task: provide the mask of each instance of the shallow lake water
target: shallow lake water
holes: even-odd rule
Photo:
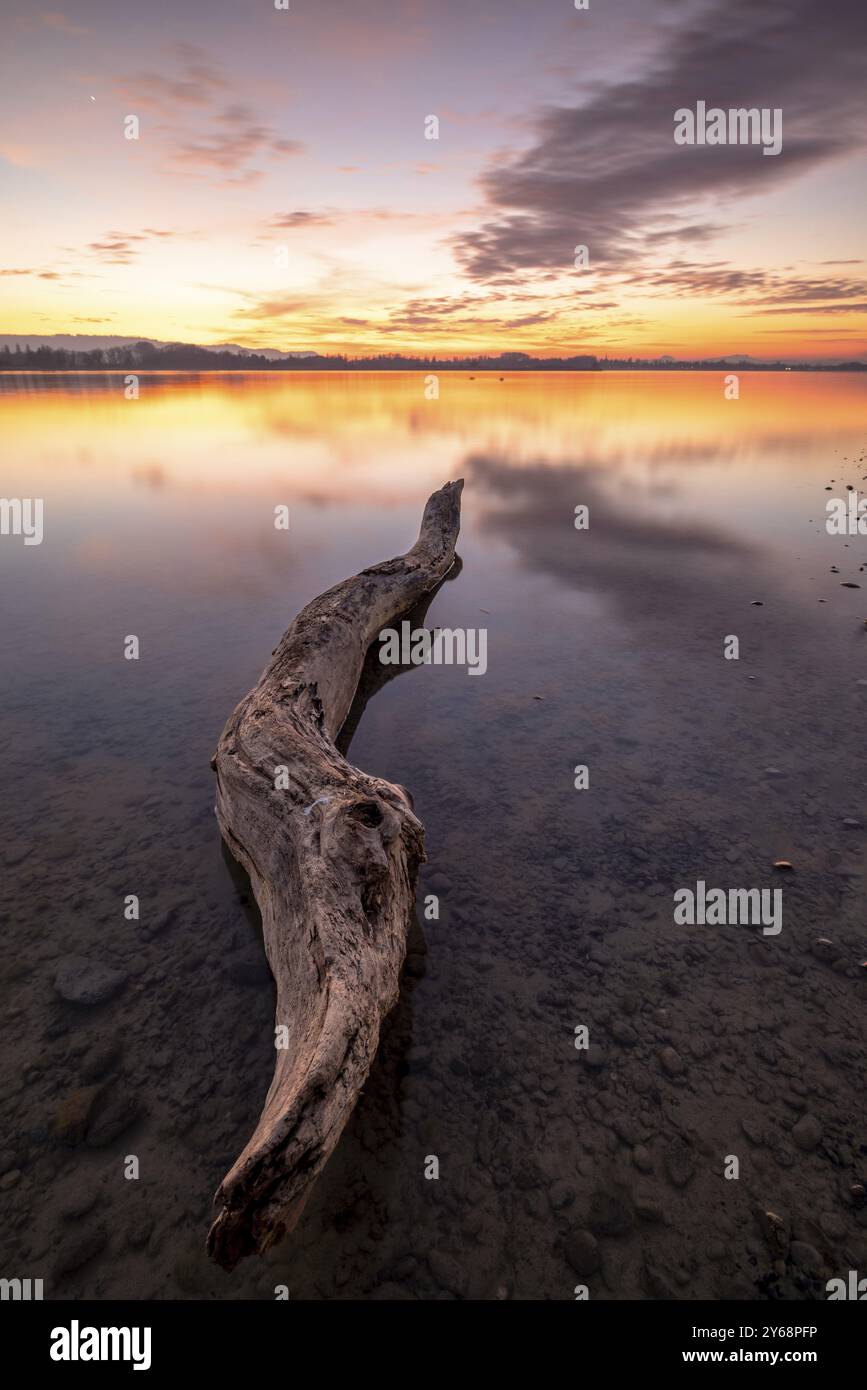
[[[828,535],[824,505],[867,475],[867,376],[742,372],[736,401],[714,373],[441,374],[439,400],[427,400],[422,374],[142,375],[139,400],[125,400],[122,375],[0,376],[4,496],[44,498],[44,542],[0,537],[3,802],[0,835],[3,1002],[0,1273],[45,1278],[47,1298],[235,1298],[380,1298],[571,1299],[582,1285],[592,1298],[823,1297],[825,1279],[867,1266],[865,1073],[867,537]],[[439,921],[418,920],[401,992],[366,1089],[292,1237],[226,1275],[203,1254],[214,1190],[253,1130],[271,1077],[274,999],[249,886],[220,846],[209,761],[224,722],[298,609],[331,584],[412,544],[428,493],[454,477],[465,477],[459,565],[432,600],[427,625],[487,629],[487,672],[428,665],[404,672],[373,695],[351,735],[350,760],[411,789],[428,846],[418,897],[438,896]],[[781,889],[783,927],[675,924],[672,894],[701,880],[718,887]],[[61,999],[54,981],[70,955],[122,972],[124,986],[95,1006]],[[140,898],[140,920],[124,919],[128,894]],[[139,637],[140,659],[123,659],[127,636]],[[274,528],[277,506],[289,507],[289,531]],[[577,505],[589,507],[589,529],[575,529]]]

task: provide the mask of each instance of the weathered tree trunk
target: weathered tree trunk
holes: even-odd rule
[[[275,1071],[256,1130],[215,1194],[219,1212],[207,1236],[210,1254],[229,1270],[246,1254],[263,1251],[293,1228],[318,1174],[332,1152],[362,1088],[377,1049],[381,1022],[397,1000],[408,925],[414,911],[417,868],[424,858],[423,829],[403,788],[360,772],[336,751],[335,740],[350,708],[368,649],[383,627],[392,625],[441,580],[454,563],[463,481],[443,486],[427,501],[417,542],[407,554],[366,570],[314,599],[290,625],[257,684],[229,717],[212,762],[217,776],[216,813],[227,847],[248,872],[262,916],[265,949],[277,988],[276,1021],[289,1045],[276,1050]],[[278,790],[280,767],[289,786]]]

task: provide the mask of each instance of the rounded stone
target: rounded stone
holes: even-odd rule
[[[127,977],[123,972],[79,956],[66,956],[59,963],[54,982],[55,991],[63,1000],[82,1005],[95,1005],[106,1001],[118,993],[125,984]]]
[[[567,1260],[574,1273],[582,1277],[590,1277],[599,1269],[600,1261],[599,1244],[593,1234],[587,1230],[579,1229],[571,1232],[564,1238],[564,1252]]]

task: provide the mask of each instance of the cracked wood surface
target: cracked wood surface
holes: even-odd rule
[[[418,540],[406,554],[365,570],[315,598],[291,623],[258,682],[229,717],[212,762],[217,777],[216,812],[226,846],[247,872],[261,912],[265,950],[277,989],[276,1024],[285,1027],[286,1048],[275,1048],[275,1070],[256,1129],[215,1194],[218,1213],[206,1240],[212,1257],[229,1270],[248,1253],[262,1252],[291,1231],[355,1104],[376,1053],[382,1020],[397,1001],[408,926],[413,914],[418,866],[424,860],[423,829],[403,788],[355,769],[334,746],[351,706],[369,647],[383,627],[390,626],[437,586],[454,564],[463,480],[439,488],[426,503]],[[279,767],[286,786],[275,786]]]

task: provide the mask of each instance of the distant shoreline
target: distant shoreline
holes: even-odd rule
[[[437,373],[600,372],[634,371],[661,372],[726,372],[785,371],[814,372],[867,371],[867,363],[857,359],[837,362],[766,361],[730,354],[719,358],[679,359],[666,355],[650,359],[638,357],[614,358],[586,353],[541,357],[518,351],[460,357],[442,357],[388,353],[351,357],[343,354],[291,353],[268,348],[259,352],[234,344],[221,348],[185,343],[164,343],[142,339],[96,346],[55,346],[47,344],[6,343],[0,347],[0,372],[29,372],[52,373],[87,372],[116,373],[193,372],[204,373],[337,372],[342,373],[383,371]]]
[[[695,364],[679,363],[662,365],[638,362],[600,364],[596,367],[553,366],[542,364],[515,364],[497,367],[448,363],[393,364],[389,365],[365,362],[356,364],[324,364],[300,366],[283,364],[239,366],[196,366],[144,367],[133,363],[107,367],[60,367],[10,366],[0,363],[0,376],[117,376],[131,373],[150,376],[186,374],[200,376],[305,375],[346,375],[387,372],[410,374],[427,373],[463,373],[473,376],[495,376],[502,379],[505,374],[586,374],[619,372],[677,374],[764,372],[769,373],[821,373],[846,374],[867,372],[867,364],[856,362],[833,364],[768,364],[720,362]]]

